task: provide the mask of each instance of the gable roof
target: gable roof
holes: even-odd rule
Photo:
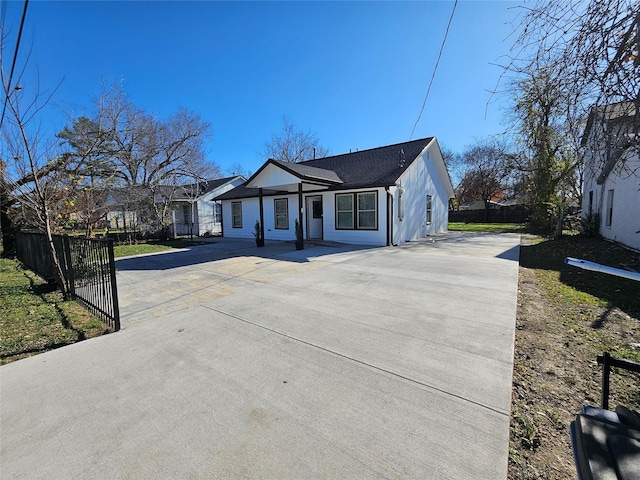
[[[208,193],[238,178],[245,178],[238,175],[237,176],[214,179],[203,180],[197,183],[189,184],[177,187],[173,193],[174,196],[173,201],[188,200],[199,197]],[[170,189],[173,187],[166,187]]]
[[[342,184],[343,182],[334,171],[308,165],[305,163],[295,163],[279,161],[279,160],[270,159],[262,165],[258,171],[247,180],[246,185],[248,186],[267,168],[272,164],[303,181],[307,181],[313,183],[317,182],[321,184]]]
[[[214,190],[236,179],[245,177],[237,175],[232,177],[204,180],[200,182],[178,186],[162,185],[154,186],[155,194],[167,198],[171,196],[173,201],[182,201],[186,200],[190,201]],[[113,187],[105,190],[110,197],[110,205],[125,205],[140,202],[151,198],[152,190],[148,185],[132,185],[121,187]]]
[[[581,139],[581,145],[585,146],[587,143],[595,122],[610,123],[614,126],[609,130],[618,129],[620,124],[625,124],[635,127],[635,131],[631,131],[621,132],[637,136],[638,123],[640,119],[640,105],[627,101],[605,105],[596,106],[592,107],[588,117],[584,132]],[[622,133],[616,131],[613,133]]]
[[[248,187],[253,179],[269,164],[276,165],[301,179],[320,180],[329,185],[329,190],[336,190],[377,187],[393,186],[398,179],[434,139],[434,136],[421,139],[343,154],[297,163],[286,163],[274,160],[268,160],[245,184],[238,187],[217,197],[216,200],[225,200],[257,196],[257,188]],[[272,195],[279,192],[265,189],[262,195]]]
[[[606,161],[602,163],[600,170],[597,174],[596,183],[601,186],[620,160],[631,147],[638,147],[638,140],[640,133],[640,105],[633,102],[625,101],[592,108],[581,141],[581,146],[586,146],[590,140],[595,148],[606,152]],[[598,123],[601,131],[595,139],[590,138],[596,122]]]

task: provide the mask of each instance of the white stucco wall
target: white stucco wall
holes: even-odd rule
[[[593,192],[593,212],[599,214],[600,226],[600,233],[603,237],[620,243],[640,251],[640,197],[640,157],[629,154],[624,160],[624,168],[616,167],[602,184],[596,184],[597,168],[595,172],[590,168],[591,162],[587,158],[585,176],[583,186],[583,193],[582,216],[587,218],[589,205],[589,192]],[[613,204],[611,225],[607,225],[608,194],[609,190],[613,190]]]

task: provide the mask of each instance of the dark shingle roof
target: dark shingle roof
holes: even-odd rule
[[[197,183],[184,185],[177,188],[173,194],[176,201],[183,199],[190,199],[196,196],[201,196],[221,186],[237,177],[236,175],[232,177],[221,178],[215,179],[203,180]]]
[[[317,169],[327,170],[327,179],[336,177],[343,182],[330,188],[334,190],[375,187],[393,185],[399,177],[415,160],[434,137],[429,137],[421,139],[370,149],[316,159],[294,164],[282,164],[292,170],[296,168],[302,173],[305,167],[312,167],[317,176]],[[257,196],[257,189],[242,185],[219,196],[215,200],[242,198]],[[263,190],[263,195],[272,195],[278,192],[271,190]],[[400,166],[401,156],[404,160],[404,165]]]
[[[197,183],[179,186],[161,185],[154,186],[153,191],[156,195],[160,195],[167,198],[172,197],[172,201],[180,201],[189,200],[207,193],[238,177],[238,176],[231,177],[203,180]],[[151,197],[152,193],[152,188],[147,185],[135,185],[131,186],[110,188],[106,190],[111,197],[112,205],[123,205],[142,201]]]
[[[344,183],[334,171],[309,165],[305,162],[297,163],[292,163],[275,160],[269,160],[284,169],[290,171],[297,176],[302,179],[325,181],[325,182],[338,184],[339,183]]]
[[[304,162],[305,165],[332,170],[342,179],[344,188],[354,188],[392,185],[411,163],[415,160],[428,144],[432,141],[433,137],[423,139],[344,154]],[[404,166],[400,167],[401,150],[404,154]]]

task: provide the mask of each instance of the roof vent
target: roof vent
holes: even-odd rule
[[[400,149],[399,152],[399,167],[402,168],[404,167],[405,159],[405,154],[403,149]]]

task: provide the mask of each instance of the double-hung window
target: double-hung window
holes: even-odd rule
[[[353,194],[336,194],[336,229],[354,229],[354,213]]]
[[[232,228],[242,228],[242,202],[232,202],[231,206],[232,212]]]
[[[288,199],[275,199],[274,202],[275,224],[275,229],[289,229],[288,218]]]
[[[371,229],[373,230],[377,229],[377,196],[376,192],[367,192],[363,193],[357,193],[357,209],[358,207],[357,216],[357,229]]]
[[[377,211],[377,192],[360,192],[358,193],[336,194],[335,198],[336,202],[336,229],[353,229],[376,230],[378,227],[377,222],[378,218]]]
[[[428,225],[432,223],[432,196],[427,194],[426,199],[426,224]]]
[[[613,207],[614,195],[614,191],[615,190],[611,189],[607,191],[607,201],[606,222],[606,226],[610,227],[612,225]]]

